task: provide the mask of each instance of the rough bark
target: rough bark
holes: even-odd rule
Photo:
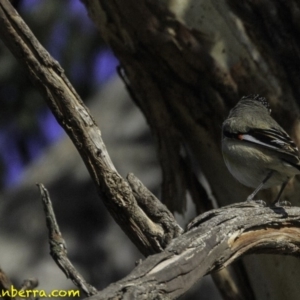
[[[148,255],[161,250],[169,243],[170,239],[178,235],[182,230],[166,207],[160,203],[158,199],[152,196],[151,201],[159,203],[160,207],[160,213],[165,212],[165,218],[157,217],[163,223],[156,223],[152,219],[155,212],[150,213],[139,206],[127,181],[121,177],[115,168],[110,158],[102,139],[100,130],[79,96],[64,74],[63,70],[60,66],[39,43],[30,30],[8,1],[2,0],[0,4],[0,37],[12,52],[26,68],[32,81],[40,90],[45,97],[50,108],[58,121],[68,134],[76,147],[87,167],[100,195],[104,195],[104,201],[111,214],[144,255]],[[138,190],[134,191],[138,194]]]
[[[263,253],[286,254],[298,257],[300,253],[300,208],[265,208],[254,202],[249,203],[236,204],[220,209],[210,211],[201,215],[190,224],[187,232],[172,241],[168,247],[161,253],[149,257],[135,268],[127,277],[111,285],[94,296],[87,298],[91,300],[110,299],[174,299],[180,296],[202,277],[210,273],[225,267],[246,253]]]
[[[179,1],[166,1],[169,7],[155,0],[133,1],[94,1],[84,0],[90,16],[119,59],[134,99],[144,113],[157,141],[158,152],[164,175],[162,198],[172,210],[182,211],[182,200],[186,190],[192,188],[187,186],[187,175],[182,171],[187,169],[192,175],[195,171],[189,162],[190,156],[195,158],[213,190],[214,195],[220,204],[237,201],[248,194],[249,190],[238,184],[228,173],[223,163],[220,150],[220,127],[229,110],[243,94],[260,93],[269,99],[275,116],[297,141],[299,137],[296,130],[299,125],[298,116],[299,110],[296,104],[296,95],[291,87],[298,85],[277,74],[283,74],[284,66],[276,64],[278,54],[271,56],[278,71],[272,71],[270,64],[265,58],[269,54],[255,46],[260,41],[268,42],[262,36],[253,42],[247,34],[245,29],[260,32],[261,22],[256,25],[257,15],[250,17],[254,25],[232,14],[226,2],[214,1],[184,1],[180,4],[184,9],[185,14],[180,15],[176,9]],[[269,37],[275,27],[285,28],[281,22],[272,28],[267,19],[263,22],[269,26]],[[285,40],[285,44],[290,40],[298,40],[295,27],[294,35],[289,34]],[[298,58],[295,43],[291,57]],[[256,1],[256,12],[260,10],[259,4],[265,1]],[[261,17],[268,18],[265,7]],[[280,7],[279,3],[274,6],[278,13]],[[275,46],[267,48],[276,53]],[[250,2],[247,7],[255,5]],[[292,7],[298,7],[295,2]],[[236,3],[235,11],[239,7]],[[297,76],[292,80],[297,81]]]

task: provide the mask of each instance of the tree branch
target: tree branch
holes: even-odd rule
[[[180,296],[202,277],[212,272],[222,269],[245,254],[254,253],[268,253],[300,256],[300,207],[282,207],[274,208],[264,207],[254,202],[243,202],[204,213],[191,223],[187,232],[172,241],[168,247],[161,253],[149,257],[136,267],[127,277],[111,285],[97,294],[86,299],[92,300],[113,299],[174,299]]]
[[[68,258],[67,255],[67,247],[59,228],[55,215],[50,197],[48,192],[46,188],[41,184],[36,184],[39,188],[43,205],[49,236],[50,253],[53,259],[66,276],[66,277],[71,279],[76,286],[78,287],[88,296],[94,295],[97,291],[97,289],[86,282],[82,276],[76,269]]]
[[[101,196],[105,195],[104,201],[109,211],[120,226],[144,255],[148,255],[161,251],[167,243],[164,238],[177,237],[182,230],[164,205],[160,207],[170,216],[169,222],[163,226],[157,223],[145,212],[139,206],[127,181],[121,177],[114,167],[101,136],[100,130],[84,104],[66,77],[62,68],[48,53],[40,44],[28,27],[7,0],[0,0],[0,37],[6,45],[27,70],[30,78],[46,98],[47,103],[58,121],[68,134],[79,152]],[[150,201],[160,202],[155,197]],[[169,228],[166,236],[164,228]]]
[[[23,299],[32,300],[32,293],[30,292],[27,295],[26,291],[30,291],[34,290],[38,285],[38,280],[34,278],[24,280],[20,288],[18,294],[14,293],[18,291],[15,287],[9,278],[1,268],[0,269],[0,288],[1,298],[2,298],[6,300],[18,300]],[[15,290],[14,292],[13,289],[15,289]]]

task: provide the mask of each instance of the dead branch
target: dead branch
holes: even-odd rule
[[[37,184],[39,188],[43,205],[49,236],[50,253],[53,259],[66,276],[66,277],[71,279],[76,286],[78,287],[88,296],[94,295],[97,291],[97,289],[86,282],[82,275],[79,273],[68,258],[67,255],[67,247],[59,228],[55,215],[50,197],[48,192],[46,188],[41,184]]]
[[[111,285],[97,294],[86,299],[92,300],[117,299],[174,299],[180,296],[202,277],[212,272],[222,269],[245,254],[269,253],[300,256],[300,207],[280,207],[276,208],[264,207],[255,202],[243,202],[204,213],[191,223],[187,232],[172,241],[163,252],[149,257],[135,268],[127,277]]]
[[[33,299],[33,293],[31,293],[33,289],[35,289],[38,285],[38,280],[34,278],[24,280],[20,288],[21,289],[16,289],[13,284],[9,278],[1,268],[0,271],[0,292],[1,298],[5,299],[6,300],[18,300],[22,299],[31,300]],[[30,291],[27,294],[26,291]]]
[[[102,139],[100,130],[84,104],[66,77],[62,68],[48,53],[38,41],[22,19],[7,0],[0,0],[0,37],[9,49],[24,66],[28,72],[30,78],[46,98],[47,103],[58,121],[68,134],[79,152],[94,182],[108,209],[116,221],[142,253],[146,255],[152,254],[162,250],[167,243],[164,238],[177,237],[182,230],[164,205],[160,207],[169,215],[169,222],[162,225],[158,224],[145,212],[138,205],[128,182],[119,175],[112,162]],[[152,197],[152,201],[159,203],[158,199]],[[169,228],[166,236],[164,228]]]

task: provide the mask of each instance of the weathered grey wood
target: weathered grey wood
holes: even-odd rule
[[[278,207],[274,208],[264,207],[254,202],[243,202],[202,214],[191,223],[187,232],[172,241],[170,245],[161,253],[149,257],[135,268],[127,277],[111,285],[97,294],[86,299],[92,300],[109,299],[174,299],[180,296],[202,277],[210,273],[225,267],[245,254],[254,253],[270,253],[300,256],[300,207]]]
[[[101,136],[101,132],[87,108],[65,75],[61,66],[48,53],[42,46],[22,19],[7,0],[0,0],[0,37],[10,50],[25,67],[31,80],[40,90],[45,97],[48,105],[58,121],[70,137],[81,156],[106,206],[116,221],[144,255],[153,254],[163,249],[166,244],[165,238],[170,239],[180,234],[181,230],[173,216],[167,211],[169,215],[168,223],[158,224],[147,215],[137,203],[129,184],[116,170],[111,160]],[[164,234],[164,228],[168,228],[168,235]],[[168,209],[161,205],[161,209]]]

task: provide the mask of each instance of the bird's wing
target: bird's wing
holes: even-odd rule
[[[245,133],[238,133],[236,136],[237,139],[242,140],[260,145],[265,147],[271,149],[278,151],[285,154],[286,159],[288,156],[288,162],[296,165],[300,164],[299,153],[298,149],[295,143],[294,143],[286,132],[273,128],[269,129],[252,129]]]

